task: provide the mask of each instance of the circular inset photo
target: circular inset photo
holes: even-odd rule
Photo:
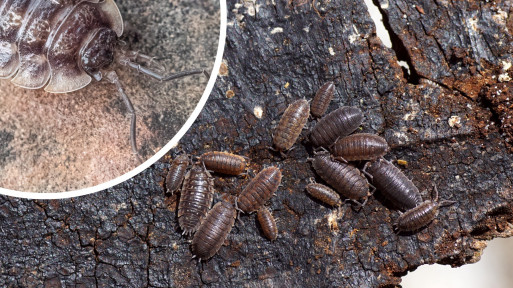
[[[150,0],[33,1],[5,1],[0,7],[0,121],[0,193],[24,197],[41,198],[34,193],[41,193],[43,199],[54,193],[72,192],[73,196],[95,192],[121,182],[136,174],[164,155],[180,138],[197,116],[212,89],[221,60],[226,20],[221,21],[221,3],[217,0]]]

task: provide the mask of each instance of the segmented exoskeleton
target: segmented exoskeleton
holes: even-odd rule
[[[78,90],[88,85],[94,79],[98,82],[104,78],[115,85],[131,116],[130,137],[132,149],[138,156],[136,141],[136,116],[135,111],[119,80],[115,71],[109,68],[113,62],[122,64],[161,81],[165,81],[203,72],[203,70],[188,71],[170,75],[163,75],[164,67],[153,61],[151,57],[135,52],[118,49],[118,38],[123,34],[123,21],[119,10],[113,0],[4,0],[0,5],[0,78],[12,78],[11,82],[20,87],[31,89],[43,88],[49,93],[64,93]]]

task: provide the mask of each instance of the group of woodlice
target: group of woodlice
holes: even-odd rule
[[[355,107],[344,106],[337,109],[323,117],[334,95],[335,87],[333,82],[328,82],[319,89],[311,103],[304,99],[298,100],[289,105],[283,114],[273,136],[273,149],[283,154],[293,146],[306,124],[310,114],[316,118],[320,118],[309,133],[308,140],[315,149],[313,158],[309,158],[316,173],[336,191],[323,184],[315,183],[311,180],[306,189],[310,196],[328,205],[337,207],[348,201],[355,203],[359,208],[363,207],[376,189],[395,207],[399,209],[401,214],[393,225],[397,232],[414,232],[428,225],[438,214],[438,207],[453,204],[454,201],[438,201],[438,192],[435,186],[435,199],[423,201],[419,191],[412,181],[390,162],[382,158],[389,150],[388,142],[378,135],[363,133],[352,134],[363,122],[364,116],[361,110]],[[361,170],[351,163],[363,164],[362,161],[367,161]],[[368,184],[368,177],[373,185]],[[343,202],[341,196],[347,199]]]
[[[212,151],[202,154],[189,170],[191,161],[188,155],[184,154],[177,157],[173,160],[166,178],[166,188],[169,194],[180,190],[180,197],[178,207],[178,223],[184,234],[193,236],[191,247],[192,253],[201,260],[206,260],[215,255],[223,244],[230,232],[238,215],[237,210],[247,214],[257,212],[257,217],[265,236],[271,240],[276,239],[278,233],[276,223],[270,212],[264,205],[274,194],[281,182],[281,172],[279,168],[271,166],[262,170],[252,179],[238,196],[224,195],[221,201],[217,203],[211,208],[215,191],[213,178],[208,170],[225,175],[237,176],[245,173],[247,165],[246,159],[241,156],[225,152]]]

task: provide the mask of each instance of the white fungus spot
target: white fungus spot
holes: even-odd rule
[[[263,115],[263,108],[260,106],[255,106],[253,112],[255,116],[259,119],[261,119]]]
[[[275,27],[277,28],[272,29],[270,33],[271,34],[283,33],[283,28],[279,27]]]
[[[461,127],[460,121],[461,123],[461,118],[459,116],[455,115],[456,116],[451,116],[448,121],[450,127],[454,127],[458,128]]]
[[[331,56],[335,55],[334,49],[331,47],[329,47],[329,51],[330,55],[333,55]]]

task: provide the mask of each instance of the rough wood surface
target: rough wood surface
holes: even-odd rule
[[[512,85],[500,75],[511,71],[501,71],[511,60],[512,2],[501,1],[475,6],[472,1],[438,2],[426,1],[385,6],[383,10],[396,34],[394,41],[403,45],[402,51],[385,48],[374,34],[374,25],[363,2],[348,1],[229,2],[228,38],[221,75],[205,109],[172,156],[178,155],[180,149],[196,155],[213,150],[227,150],[251,158],[250,169],[255,173],[265,166],[277,164],[283,171],[283,185],[268,205],[278,223],[279,237],[272,243],[264,238],[253,215],[243,215],[216,256],[202,265],[192,260],[188,240],[181,236],[176,219],[177,195],[167,197],[162,186],[169,156],[136,177],[112,189],[75,199],[36,201],[2,198],[0,208],[1,286],[41,286],[118,287],[318,287],[372,287],[397,285],[406,272],[426,263],[441,263],[456,266],[477,261],[489,238],[511,236],[513,216],[513,156],[508,150],[505,122],[499,113],[491,95],[505,97],[499,87]],[[338,212],[310,199],[303,189],[315,174],[306,159],[312,152],[309,144],[298,142],[285,158],[269,150],[272,128],[288,104],[300,98],[311,98],[320,85],[333,79],[337,87],[331,110],[341,105],[356,105],[366,113],[362,131],[384,135],[393,148],[385,158],[407,160],[408,166],[402,168],[420,189],[424,198],[429,198],[433,182],[437,184],[441,199],[456,200],[457,204],[441,209],[441,215],[427,228],[415,234],[395,235],[391,226],[399,213],[373,197],[359,213],[346,206]],[[249,179],[232,177],[215,178],[217,194],[240,192]],[[407,78],[398,64],[395,53],[410,52],[412,76]],[[492,37],[502,35],[500,44]],[[456,53],[463,46],[466,53]]]
[[[141,164],[133,155],[129,140],[130,119],[125,106],[114,85],[104,81],[92,83],[83,89],[71,93],[59,94],[46,93],[41,89],[29,90],[14,86],[9,80],[0,79],[0,187],[25,192],[60,192],[86,188],[103,183],[125,174]],[[121,40],[126,43],[123,49],[130,49],[159,58],[170,73],[201,67],[211,71],[214,63],[219,41],[219,6],[217,1],[146,0],[142,1],[118,0],[117,4],[123,17],[125,30]],[[197,104],[209,80],[203,75],[197,75],[169,82],[160,82],[117,64],[116,69],[137,114],[137,142],[142,159],[147,160],[167,144],[185,122]]]

